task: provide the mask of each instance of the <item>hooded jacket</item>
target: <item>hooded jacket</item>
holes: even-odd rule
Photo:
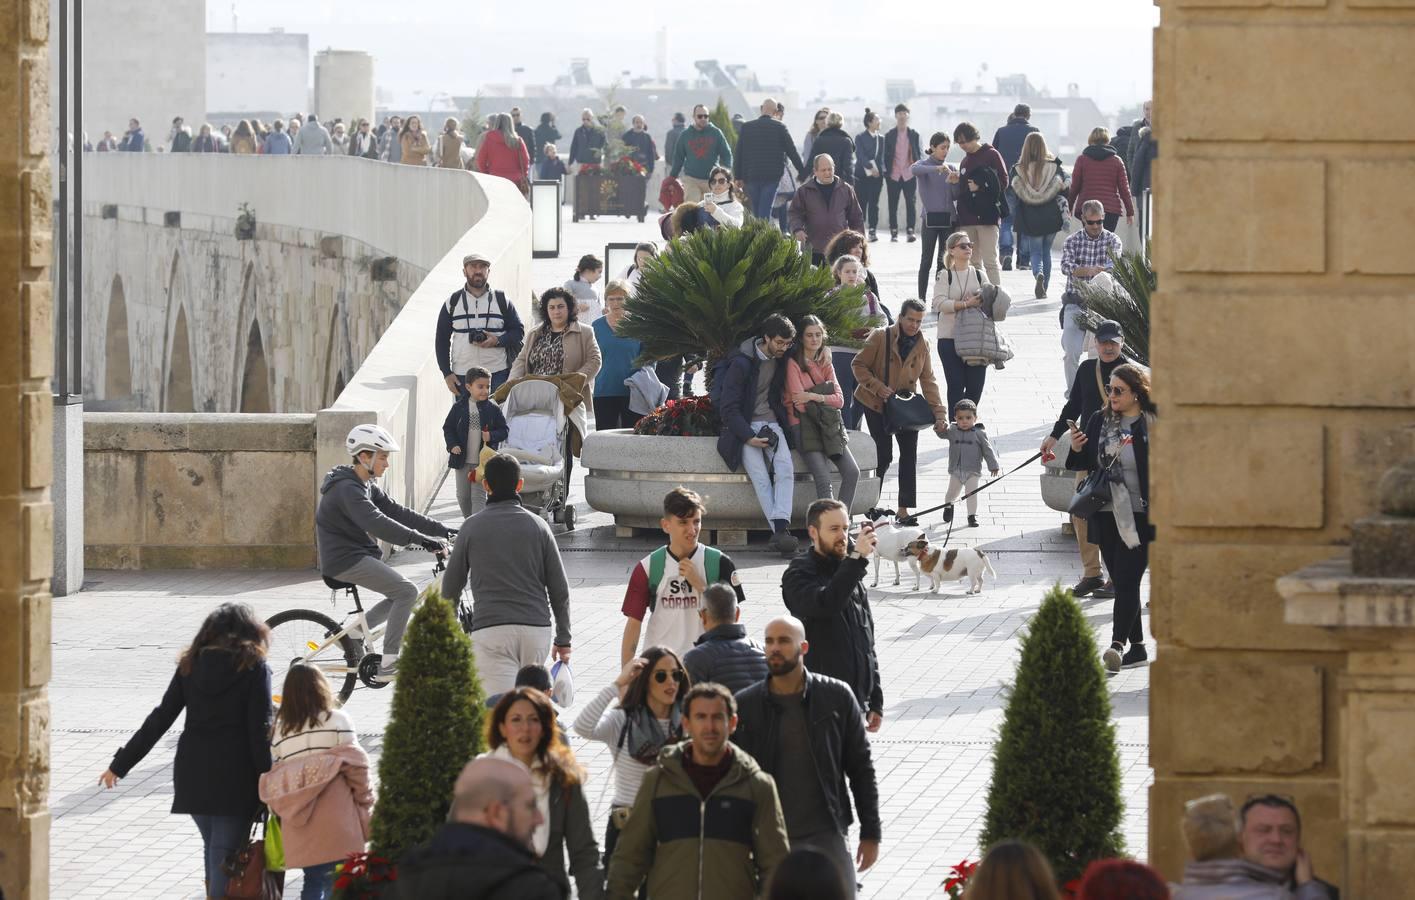
[[[1058,160],[1051,160],[1050,165],[1043,164],[1041,185],[1034,185],[1029,174],[1023,172],[1014,164],[1010,169],[1010,187],[1017,199],[1016,226],[1018,231],[1027,236],[1043,236],[1057,233],[1062,230],[1067,202],[1066,192],[1071,180]]]
[[[186,717],[173,764],[173,814],[218,815],[251,818],[258,806],[258,777],[272,766],[269,736],[273,715],[270,666],[265,664],[238,670],[235,656],[225,649],[209,648],[199,653],[188,675],[176,670],[161,700],[127,744],[118,750],[108,768],[122,779],[148,754],[185,708]]]
[[[279,817],[287,868],[302,868],[342,860],[352,853],[363,852],[368,836],[368,828],[374,797],[369,778],[369,757],[356,742],[281,761],[260,777],[259,797]]]
[[[631,900],[647,878],[648,895],[656,900],[719,900],[754,897],[788,852],[788,839],[775,783],[749,755],[729,743],[731,762],[728,771],[704,799],[683,767],[683,754],[690,752],[690,744],[672,745],[661,750],[658,765],[647,771],[626,825],[620,835],[609,870],[609,897],[613,900]]]
[[[305,155],[329,155],[335,152],[334,144],[328,130],[317,119],[311,118],[300,130],[294,141],[294,153]]]
[[[874,638],[875,629],[864,580],[869,564],[867,559],[824,557],[813,547],[789,563],[782,579],[783,600],[789,611],[804,623],[810,648],[810,662],[814,673],[839,679],[849,686],[863,711],[883,713],[883,698]]]
[[[1073,213],[1077,218],[1081,217],[1081,207],[1085,201],[1095,199],[1102,203],[1107,214],[1134,215],[1134,207],[1126,167],[1114,147],[1107,145],[1090,145],[1078,157],[1074,166],[1069,194]]]
[[[746,627],[737,622],[716,626],[700,636],[682,658],[683,665],[687,670],[694,684],[711,681],[722,684],[735,693],[767,678],[768,670],[763,649],[747,637]]]
[[[443,824],[430,841],[407,852],[398,862],[397,900],[565,900],[567,893],[540,866],[528,848],[502,833],[483,826],[457,822]]]
[[[327,474],[320,489],[321,497],[315,518],[319,568],[322,574],[336,577],[352,568],[363,557],[383,558],[376,539],[399,545],[415,544],[420,536],[447,537],[448,529],[440,523],[403,506],[390,498],[372,480],[364,482],[350,464],[333,467]]]
[[[1325,900],[1329,895],[1324,885],[1314,879],[1297,888],[1295,894],[1286,888],[1284,873],[1241,859],[1218,859],[1201,862],[1186,862],[1183,883],[1173,891],[1172,900],[1292,900]]]
[[[757,436],[750,426],[756,401],[757,384],[761,361],[758,355],[756,338],[747,338],[732,355],[720,377],[724,380],[721,392],[722,404],[720,415],[722,424],[717,446],[719,454],[730,469],[735,472],[741,467],[744,447],[747,441]],[[782,398],[782,390],[785,384],[786,358],[779,358],[777,363],[768,395],[770,405],[776,420],[790,442],[791,431]]]

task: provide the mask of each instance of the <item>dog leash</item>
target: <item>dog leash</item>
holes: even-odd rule
[[[951,501],[912,514],[910,518],[916,519],[940,510],[946,510],[945,520],[949,525],[949,531],[951,535],[953,517],[952,510],[955,505],[989,488],[1005,478],[1038,460],[1042,457],[1042,451],[1038,452],[1017,466],[971,491]]]

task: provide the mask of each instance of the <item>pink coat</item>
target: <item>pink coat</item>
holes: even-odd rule
[[[369,779],[369,757],[359,745],[349,744],[318,752],[299,755],[275,764],[270,771],[260,776],[259,797],[279,816],[287,868],[294,869],[342,860],[350,854],[364,851],[374,798]]]
[[[834,383],[834,393],[826,396],[826,404],[836,409],[842,409],[844,404],[843,394],[834,370],[830,350],[823,350],[823,359],[818,362],[808,362],[807,371],[803,371],[794,356],[788,357],[783,401],[787,410],[788,421],[792,425],[799,425],[801,408],[790,399],[798,392],[809,390],[813,385],[825,382]]]

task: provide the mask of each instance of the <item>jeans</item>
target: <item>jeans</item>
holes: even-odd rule
[[[633,428],[641,417],[629,409],[629,396],[601,396],[597,394],[592,399],[596,431],[610,429]]]
[[[944,502],[952,503],[965,490],[971,493],[977,489],[980,475],[972,475],[965,479],[961,479],[955,475],[950,475],[949,484]],[[966,499],[967,514],[971,516],[977,515],[979,495],[974,494]]]
[[[485,508],[487,495],[483,486],[479,483],[473,484],[467,476],[476,468],[469,463],[451,471],[450,476],[455,480],[456,496],[460,512],[464,519],[473,515]]]
[[[1034,275],[1043,275],[1043,285],[1049,287],[1052,265],[1052,258],[1051,249],[1057,233],[1039,236],[1020,235],[1021,243],[1019,254],[1029,256],[1031,270]]]
[[[879,200],[883,185],[883,176],[866,176],[857,179],[856,188],[859,199],[863,209],[868,229],[873,232],[877,229],[879,220]]]
[[[858,430],[863,407],[854,398],[854,393],[858,385],[851,366],[853,359],[856,354],[856,350],[832,350],[832,363],[844,400],[844,406],[841,411],[845,427],[850,430]]]
[[[201,835],[204,848],[204,866],[208,897],[222,897],[226,895],[228,880],[221,867],[225,859],[244,846],[250,834],[251,818],[242,816],[192,814],[192,818]]]
[[[1023,265],[1025,261],[1030,259],[1028,246],[1025,242],[1026,236],[1017,231],[1017,225],[1018,213],[1021,203],[1013,191],[1009,188],[1005,195],[1009,210],[1009,215],[1004,224],[1012,233],[1008,235],[1009,249],[1013,246],[1012,237],[1015,233],[1016,239],[1017,261],[1019,266]]]
[[[303,884],[299,900],[328,900],[332,887],[336,862],[329,862],[322,864],[302,868]]]
[[[875,441],[877,453],[877,469],[882,492],[886,475],[893,458],[893,446],[896,441],[899,448],[899,479],[898,506],[908,508],[916,505],[917,447],[918,431],[902,430],[891,434],[882,414],[866,407],[864,413],[869,430]]]
[[[856,896],[856,874],[854,858],[849,849],[846,835],[835,830],[801,836],[791,836],[790,845],[792,849],[812,849],[829,858],[838,870],[844,886],[844,896],[853,900]]]
[[[516,625],[510,624],[475,628],[469,633],[478,674],[486,696],[505,693],[514,687],[516,675],[522,667],[530,665],[544,665],[551,653],[553,638],[552,626]],[[496,603],[495,599],[482,599],[482,603]],[[475,625],[475,606],[472,619]]]
[[[1140,586],[1148,561],[1148,545],[1144,543],[1133,549],[1126,546],[1119,534],[1113,512],[1102,512],[1091,518],[1092,532],[1089,536],[1099,547],[1115,589],[1113,611],[1112,642],[1123,646],[1128,642],[1131,646],[1143,643],[1143,625],[1141,619]],[[1135,515],[1138,530],[1143,534],[1147,527],[1147,517],[1143,512]]]
[[[742,463],[752,483],[760,505],[767,520],[774,528],[777,522],[791,520],[794,482],[794,470],[791,452],[785,434],[777,422],[754,421],[749,424],[754,434],[766,426],[777,435],[777,444],[774,453],[768,448],[758,448],[747,445],[743,447]],[[771,473],[768,472],[768,453],[770,457]]]
[[[845,504],[848,514],[859,479],[860,470],[847,445],[845,452],[829,459],[824,452],[799,450],[810,471],[814,482],[816,499],[838,499]],[[838,498],[834,493],[831,469],[832,460],[840,472],[841,484]],[[800,424],[791,427],[798,447],[802,447]]]
[[[942,269],[945,261],[947,236],[951,233],[951,227],[937,228],[927,225],[927,211],[926,220],[921,233],[921,255],[918,276],[918,298],[927,302],[930,296],[930,289],[934,282],[938,271]]]
[[[971,241],[974,245],[973,265],[980,265],[985,271],[991,284],[1000,284],[1000,266],[998,246],[999,238],[999,225],[968,225],[958,229],[968,234]]]
[[[1066,304],[1062,310],[1062,330],[1061,341],[1063,352],[1063,367],[1066,391],[1068,395],[1074,380],[1084,346],[1086,333],[1081,324],[1084,308],[1081,304]]]
[[[906,229],[913,230],[916,220],[915,200],[917,187],[917,182],[911,178],[905,182],[892,179],[887,180],[887,201],[891,234],[897,235],[899,229],[898,222],[897,202],[901,191],[904,196],[907,214]]]
[[[969,399],[981,409],[981,399],[986,380],[987,366],[970,366],[957,354],[953,339],[939,339],[937,345],[946,383],[947,402],[950,418],[958,402],[963,399]]]
[[[779,179],[761,182],[748,182],[745,187],[751,212],[757,218],[770,219]]]
[[[1014,218],[1012,214],[999,221],[999,252],[1001,257],[1011,257],[1014,249]]]
[[[370,629],[386,621],[387,625],[383,640],[383,661],[385,666],[398,655],[410,615],[419,591],[414,584],[379,559],[367,555],[351,568],[334,576],[338,580],[355,584],[383,595],[384,599],[365,613]]]

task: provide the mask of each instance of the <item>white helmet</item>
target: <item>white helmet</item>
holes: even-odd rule
[[[400,448],[392,435],[385,429],[375,424],[361,424],[353,428],[346,438],[346,446],[349,456],[355,457],[360,453],[366,451],[380,451],[397,452]]]

